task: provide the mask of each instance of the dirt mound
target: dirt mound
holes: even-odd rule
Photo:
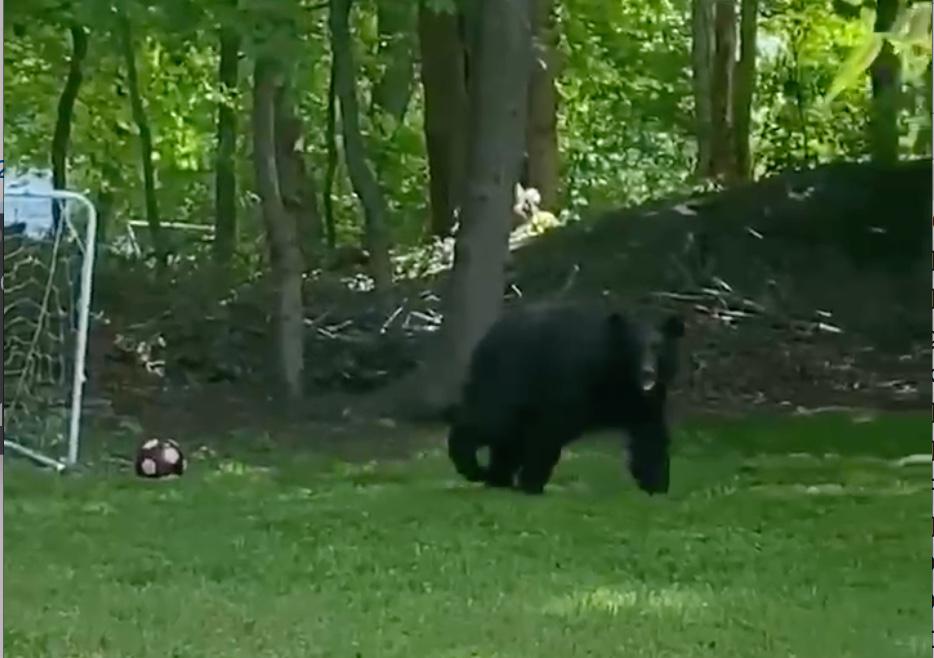
[[[915,162],[887,168],[863,164],[838,164],[779,176],[724,192],[616,212],[547,233],[514,253],[514,282],[522,297],[508,292],[509,303],[551,297],[568,284],[570,272],[579,270],[565,296],[609,295],[648,314],[677,307],[689,323],[686,366],[675,397],[695,409],[748,408],[752,405],[926,405],[928,397],[927,286],[928,239],[925,227],[930,209],[932,171],[930,162]],[[230,400],[274,398],[268,281],[258,280],[214,308],[205,292],[183,293],[183,281],[137,310],[140,286],[133,286],[134,298],[113,297],[110,332],[120,338],[122,351],[92,345],[91,387],[137,417],[140,404],[176,406],[217,388],[215,417],[238,417],[219,408],[250,408]],[[347,397],[378,389],[414,367],[428,338],[440,321],[437,277],[402,285],[406,299],[387,317],[374,312],[369,296],[323,280],[309,283],[306,307],[309,408],[332,413],[344,409]],[[116,288],[125,289],[126,274],[119,275]],[[194,287],[204,277],[188,276]],[[161,374],[149,372],[154,362]]]
[[[718,289],[738,300],[748,300],[776,317],[811,318],[817,311],[845,332],[901,349],[911,340],[926,339],[929,321],[926,311],[927,289],[917,283],[926,277],[930,257],[926,224],[930,214],[932,170],[930,160],[883,167],[862,163],[845,163],[785,174],[720,193],[710,194],[678,203],[658,203],[636,209],[610,213],[594,221],[551,232],[516,254],[517,284],[526,294],[536,297],[558,288],[575,266],[579,267],[577,291],[605,291],[636,304],[653,292],[696,294],[705,289]]]

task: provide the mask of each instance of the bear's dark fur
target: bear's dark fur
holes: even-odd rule
[[[534,305],[506,313],[490,329],[474,350],[460,403],[450,412],[449,454],[459,473],[469,480],[499,487],[514,487],[517,474],[519,489],[531,494],[541,494],[565,446],[590,430],[618,427],[629,434],[629,469],[641,489],[649,493],[666,493],[669,486],[669,436],[665,415],[667,388],[677,369],[678,344],[685,327],[678,317],[670,317],[655,329],[600,305],[567,303]],[[477,450],[485,445],[490,449],[490,465],[484,469],[477,461]]]

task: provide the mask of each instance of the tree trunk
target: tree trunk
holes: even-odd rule
[[[735,0],[714,0],[714,34],[713,65],[711,91],[712,123],[712,174],[718,179],[730,181],[736,179],[736,169],[734,139],[733,95],[736,52],[736,23]]]
[[[890,165],[898,160],[899,135],[898,118],[899,104],[901,92],[901,67],[899,59],[890,43],[886,40],[881,51],[870,68],[872,92],[872,103],[869,130],[870,134],[870,150],[873,161]],[[877,0],[877,8],[874,28],[876,32],[886,31],[891,28],[899,8],[899,0]]]
[[[921,128],[918,132],[913,149],[914,154],[918,156],[930,156],[932,152],[932,122],[928,121],[924,121]],[[924,99],[923,106],[923,110],[927,116],[934,117],[934,76],[934,63],[929,63],[924,76],[923,95]]]
[[[528,161],[527,181],[523,186],[536,188],[541,196],[541,207],[550,210],[557,209],[560,190],[560,159],[557,129],[558,96],[556,87],[557,69],[557,37],[554,13],[554,0],[533,0],[533,54],[534,58],[529,90]]]
[[[308,171],[303,150],[303,125],[295,110],[290,81],[286,81],[277,91],[275,129],[278,179],[284,207],[295,226],[306,266],[315,260],[315,256],[319,255],[322,242],[322,223],[318,208],[317,193],[314,179]]]
[[[121,8],[119,15],[119,22],[122,53],[126,67],[128,90],[134,122],[136,123],[139,134],[143,175],[146,218],[157,262],[161,266],[166,265],[167,253],[163,236],[155,186],[155,175],[152,151],[152,136],[139,85],[131,27],[125,8]]]
[[[295,227],[284,207],[279,188],[276,158],[275,129],[275,100],[278,78],[276,62],[261,57],[255,64],[253,98],[253,152],[256,183],[261,203],[262,215],[268,236],[272,269],[277,288],[279,301],[276,315],[279,364],[287,395],[294,401],[303,396],[304,337],[304,315],[302,289],[303,264]]]
[[[695,168],[695,175],[700,178],[706,178],[712,175],[713,166],[712,159],[712,146],[713,124],[711,99],[714,37],[713,32],[713,0],[692,0],[691,20],[692,24],[692,67],[697,147],[697,160]]]
[[[411,97],[414,77],[414,59],[415,5],[412,1],[386,0],[379,0],[377,6],[377,20],[379,43],[377,60],[386,63],[382,75],[375,85],[372,97],[374,105],[393,118],[397,124],[402,122]]]
[[[333,252],[336,246],[336,229],[333,208],[333,188],[338,162],[336,124],[336,98],[334,76],[335,69],[333,56],[330,71],[327,105],[326,130],[325,137],[327,156],[323,195],[324,217],[324,226],[328,250]]]
[[[72,41],[72,52],[65,84],[58,102],[56,120],[51,147],[52,181],[53,189],[62,190],[67,189],[67,163],[74,108],[80,89],[83,78],[83,68],[88,46],[87,33],[84,27],[78,24],[73,24],[69,27]],[[52,205],[54,223],[57,227],[60,220],[60,204],[56,201]]]
[[[236,171],[237,121],[236,110],[233,99],[238,87],[238,62],[240,47],[240,36],[235,29],[224,27],[220,31],[219,82],[222,98],[218,106],[216,167],[215,176],[215,224],[214,253],[216,262],[224,267],[229,264],[236,249],[237,237],[237,190]]]
[[[430,183],[431,221],[430,231],[432,235],[443,237],[449,236],[456,220],[456,212],[462,200],[466,162],[468,97],[465,72],[465,48],[458,25],[458,17],[455,13],[435,12],[422,0],[419,4],[418,28],[421,57],[421,73],[424,96],[424,130],[427,149]]]
[[[106,245],[110,236],[110,226],[113,213],[114,203],[114,192],[109,186],[103,185],[101,189],[97,192],[95,203],[97,227],[95,235],[97,245]],[[95,262],[97,263],[106,250],[102,250],[95,255]]]
[[[352,0],[330,0],[330,23],[334,68],[335,93],[340,105],[344,153],[352,186],[364,209],[367,248],[370,253],[370,272],[373,279],[377,295],[382,302],[390,292],[392,284],[392,267],[389,255],[389,243],[386,227],[386,205],[377,180],[366,161],[365,148],[360,127],[353,56],[349,26],[349,17]]]
[[[476,39],[472,51],[470,95],[470,144],[468,148],[467,182],[461,226],[457,235],[454,262],[444,300],[444,321],[434,350],[419,373],[422,378],[418,394],[422,409],[436,410],[450,403],[458,389],[475,345],[497,317],[502,305],[507,244],[514,196],[515,174],[519,169],[525,144],[528,110],[528,89],[532,60],[530,0],[480,0]]]
[[[751,111],[756,82],[756,53],[758,18],[758,0],[741,0],[740,35],[740,58],[736,66],[736,72],[734,92],[734,127],[735,163],[737,177],[741,180],[747,180],[752,176],[751,137]]]

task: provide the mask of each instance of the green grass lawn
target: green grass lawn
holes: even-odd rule
[[[58,478],[9,459],[5,473],[5,656],[89,657],[333,657],[397,658],[732,657],[892,658],[929,655],[928,467],[894,467],[886,458],[929,450],[928,417],[914,414],[859,422],[843,416],[696,423],[678,431],[671,496],[648,498],[633,487],[615,445],[599,438],[576,445],[563,460],[545,497],[534,498],[467,485],[458,480],[439,445],[409,460],[356,465],[309,454],[268,454],[262,459],[196,461],[187,477],[163,484],[140,481],[126,473],[90,472]]]

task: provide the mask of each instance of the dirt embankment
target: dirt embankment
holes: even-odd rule
[[[777,177],[724,192],[676,202],[664,201],[607,215],[549,232],[515,253],[514,283],[524,299],[548,298],[568,283],[569,273],[577,270],[566,296],[607,294],[649,313],[677,307],[689,319],[688,357],[679,396],[689,407],[714,408],[760,405],[926,405],[928,397],[927,282],[932,171],[930,162],[915,162],[888,169],[864,164],[840,164]],[[202,416],[212,386],[220,390],[215,404],[246,408],[235,399],[263,395],[269,363],[268,314],[258,311],[257,295],[239,295],[245,302],[225,304],[222,320],[193,324],[178,323],[182,315],[165,312],[165,326],[147,325],[148,335],[162,335],[163,377],[127,387],[98,362],[96,381],[108,380],[106,394],[136,397],[126,408],[145,416],[166,417],[158,407],[169,405],[176,416],[185,400],[198,400],[192,414]],[[436,316],[436,282],[408,285],[407,322],[395,317],[392,331],[380,332],[387,319],[373,316],[364,294],[335,289],[332,280],[327,287],[308,290],[310,409],[325,409],[334,392],[351,395],[384,385],[413,366],[428,334],[425,316]],[[210,384],[223,358],[237,364],[222,373],[223,384]],[[109,333],[125,333],[124,328],[111,326]],[[174,289],[174,300],[185,297]]]

